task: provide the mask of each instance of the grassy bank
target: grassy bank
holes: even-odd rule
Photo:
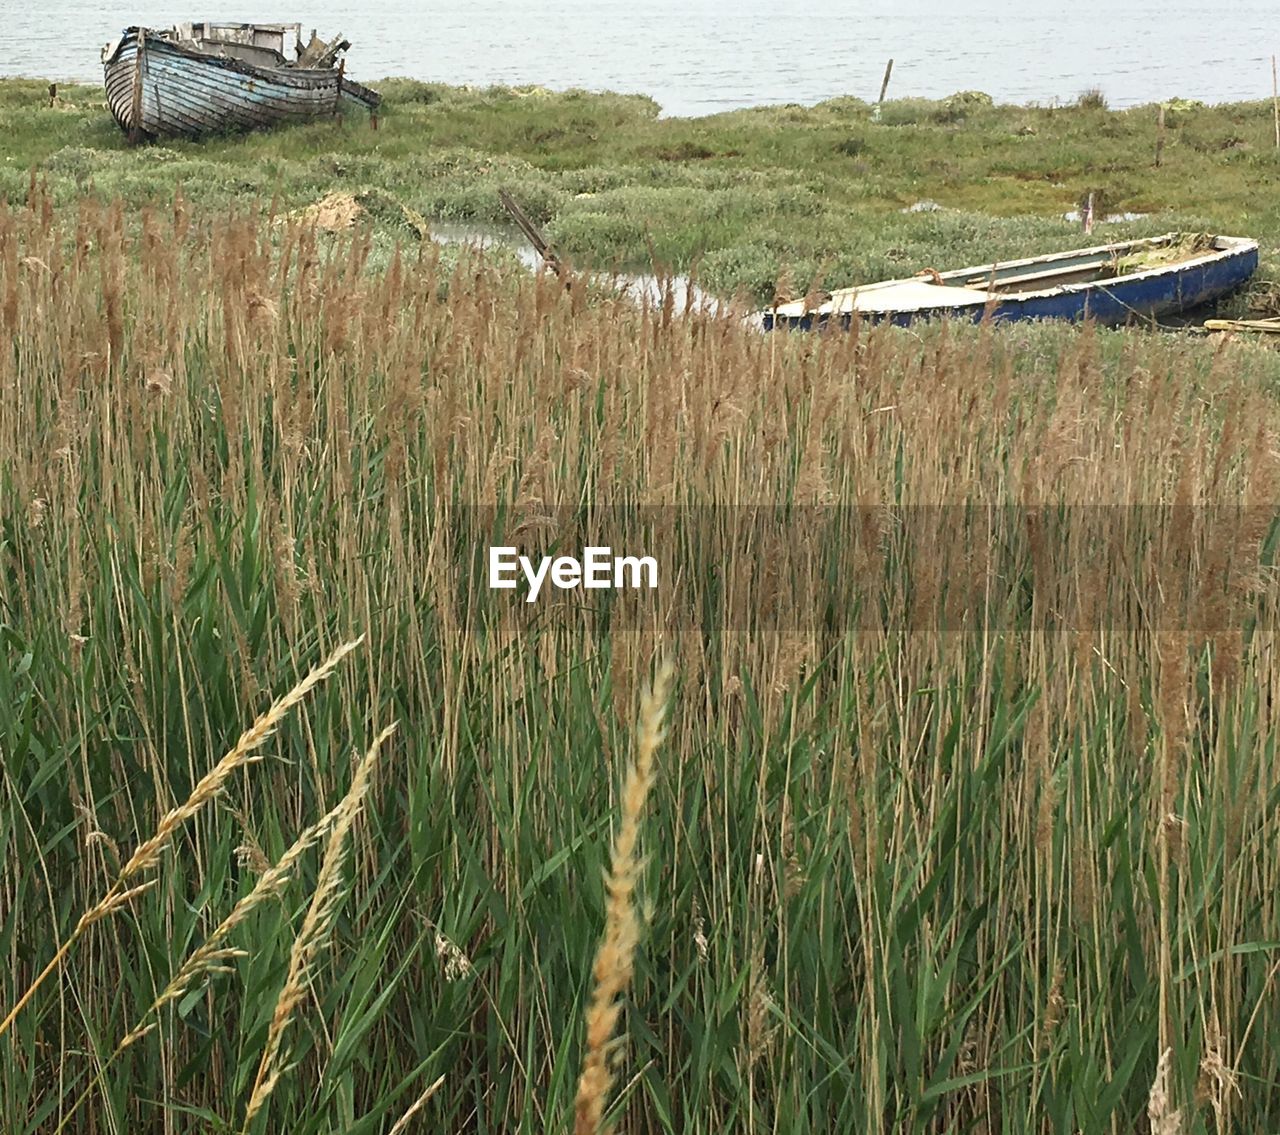
[[[1050,328],[893,330],[820,338],[757,335],[732,321],[605,299],[466,259],[447,271],[430,243],[377,267],[367,230],[328,244],[307,227],[188,204],[137,214],[72,194],[51,172],[51,199],[0,212],[0,752],[0,1012],[23,1006],[0,1040],[0,1127],[6,1132],[562,1132],[571,1122],[595,952],[609,906],[601,879],[643,678],[661,655],[677,667],[671,724],[642,820],[641,936],[608,1108],[627,1132],[1037,1131],[1130,1133],[1178,1108],[1184,1133],[1275,1129],[1280,1075],[1276,942],[1280,818],[1270,508],[1280,474],[1276,355],[1247,345]],[[501,604],[480,586],[479,549],[500,538],[537,551],[578,538],[604,506],[650,509],[680,587],[656,607]],[[204,779],[255,717],[337,647],[364,635],[359,647],[214,788]],[[395,721],[335,858],[308,831],[360,782],[361,754]],[[201,150],[219,171],[269,142],[256,138]],[[744,504],[785,505],[759,532],[739,528]],[[357,137],[318,127],[289,134],[290,146]],[[112,151],[120,178],[158,153]],[[633,104],[600,102],[664,132]],[[63,964],[36,985],[60,942]],[[1134,506],[1176,504],[1173,519]]]
[[[648,268],[652,258],[683,271],[696,264],[705,285],[726,295],[743,288],[757,300],[769,297],[780,278],[832,286],[1076,246],[1080,231],[1060,218],[1094,192],[1098,213],[1148,213],[1148,220],[1098,230],[1117,239],[1182,227],[1253,235],[1270,247],[1280,241],[1280,206],[1266,188],[1280,171],[1269,104],[1199,107],[1181,102],[1168,109],[1160,167],[1156,167],[1157,107],[1111,111],[1093,101],[1057,108],[992,107],[978,96],[888,102],[876,122],[869,104],[847,97],[819,104],[742,110],[700,119],[663,119],[649,98],[509,88],[474,90],[392,79],[381,85],[387,99],[376,133],[363,121],[315,124],[261,135],[129,149],[106,111],[98,88],[62,87],[60,104],[49,108],[45,83],[0,82],[0,129],[4,134],[0,198],[22,202],[34,167],[60,203],[91,189],[105,201],[120,195],[130,206],[169,197],[178,184],[191,201],[222,209],[276,197],[288,208],[311,204],[333,190],[381,192],[430,219],[502,223],[496,189],[507,186],[573,259],[594,267]],[[390,210],[382,224],[391,239],[407,235]],[[903,213],[924,200],[943,207],[937,212]],[[1254,301],[1267,307],[1271,288],[1257,288]],[[1276,273],[1268,252],[1263,277]]]

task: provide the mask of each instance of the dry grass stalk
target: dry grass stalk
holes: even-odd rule
[[[310,672],[304,680],[279,699],[242,734],[236,744],[210,772],[198,782],[185,803],[164,815],[154,835],[138,847],[122,871],[121,878],[125,879],[156,864],[160,855],[178,829],[201,808],[221,792],[230,776],[242,766],[260,759],[258,751],[288,712],[333,671],[342,660],[364,641],[361,637],[338,648],[322,665]]]
[[[210,771],[197,783],[184,803],[168,812],[160,821],[154,834],[138,846],[105,896],[82,914],[74,930],[0,1024],[0,1037],[5,1033],[48,976],[59,966],[74,944],[90,926],[116,912],[155,884],[155,880],[130,887],[126,885],[134,876],[155,866],[176,832],[206,804],[219,795],[234,772],[259,758],[258,751],[288,712],[333,671],[343,659],[364,641],[361,637],[340,647],[287,693],[275,701],[240,737],[236,743]]]
[[[437,959],[443,962],[445,980],[449,982],[457,981],[469,976],[474,972],[473,964],[464,951],[438,928],[435,929],[434,943]]]
[[[1149,1092],[1147,1110],[1152,1135],[1180,1135],[1182,1128],[1180,1111],[1172,1107],[1169,1086],[1172,1049],[1167,1048],[1162,1052],[1158,1061],[1156,1074]]]
[[[1046,1002],[1041,1030],[1041,1047],[1046,1053],[1052,1046],[1055,1035],[1065,1015],[1066,1003],[1063,994],[1064,970],[1062,964],[1058,963],[1054,969],[1052,981]]]
[[[269,865],[261,874],[251,892],[238,902],[229,914],[185,961],[149,1009],[148,1016],[184,995],[201,976],[226,971],[226,963],[243,954],[242,950],[226,948],[222,945],[237,926],[244,922],[255,908],[279,896],[292,877],[298,863],[304,854],[331,830],[343,808],[344,800],[321,819],[305,829],[274,865]],[[152,1025],[141,1023],[120,1042],[118,1051],[130,1046],[152,1029]]]
[[[741,1055],[748,1073],[752,1072],[757,1062],[769,1052],[777,1028],[770,1023],[769,1017],[773,1008],[762,945],[758,941],[753,948],[749,968],[749,974],[745,995],[744,1031],[745,1047]]]
[[[1223,1053],[1224,1042],[1215,1010],[1211,1015],[1205,1030],[1202,1057],[1200,1062],[1196,1096],[1198,1102],[1207,1100],[1213,1109],[1219,1130],[1226,1130],[1231,1096],[1243,1096],[1233,1068],[1226,1064]]]
[[[443,1074],[430,1084],[424,1091],[397,1121],[387,1135],[401,1135],[409,1129],[410,1121],[426,1104],[435,1094],[443,1083],[445,1078]]]
[[[606,928],[593,968],[594,988],[586,1016],[585,1051],[575,1104],[574,1135],[595,1135],[603,1130],[603,1112],[612,1082],[611,1041],[622,1007],[620,999],[632,977],[639,927],[634,898],[641,863],[636,851],[642,814],[654,774],[654,755],[665,735],[664,722],[673,668],[666,662],[659,669],[652,687],[643,693],[637,729],[635,757],[627,773],[622,796],[621,820],[614,842],[610,870],[606,879]]]
[[[246,1111],[243,1127],[246,1131],[273,1091],[283,1071],[282,1041],[284,1032],[303,997],[315,956],[332,927],[341,894],[341,872],[346,859],[349,833],[362,808],[379,751],[397,726],[393,723],[378,734],[357,767],[347,794],[335,809],[336,815],[326,845],[314,894],[290,953],[289,969],[274,1009],[268,1035]]]

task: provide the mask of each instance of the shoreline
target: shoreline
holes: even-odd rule
[[[400,74],[391,74],[361,82],[377,90],[388,84],[416,83],[478,93],[499,90],[546,93],[559,96],[617,97],[647,100],[658,108],[657,117],[663,121],[696,122],[736,113],[794,108],[813,110],[828,103],[850,100],[873,106],[876,101],[848,91],[829,94],[817,99],[801,101],[778,98],[726,104],[722,108],[695,113],[669,113],[657,94],[641,90],[625,90],[530,80],[525,82],[458,82]],[[1123,113],[1145,110],[1156,111],[1161,105],[1187,103],[1214,110],[1257,105],[1271,109],[1271,95],[1216,99],[1180,94],[1161,99],[1114,99],[1107,95],[1105,81],[1099,81],[1071,96],[1051,96],[1047,99],[1020,99],[1012,97],[1004,101],[987,91],[976,88],[959,89],[940,94],[924,93],[893,93],[884,103],[925,102],[943,103],[957,95],[976,92],[991,97],[994,109],[1031,112],[1067,109],[1092,90],[1100,90],[1112,112]],[[75,87],[102,87],[101,75],[86,77],[0,73],[0,89],[9,84],[31,83]]]
[[[1228,92],[1218,83],[1214,94],[1201,95],[1194,92],[1202,84],[1189,83],[1190,91],[1174,83],[1170,91],[1161,77],[1160,89],[1136,94],[1126,89],[1122,76],[1096,75],[1063,81],[1061,90],[1036,92],[1016,83],[991,84],[987,75],[966,86],[964,74],[956,74],[953,82],[939,82],[923,59],[908,59],[897,53],[888,99],[922,99],[939,102],[963,90],[983,90],[999,107],[1032,109],[1071,105],[1083,92],[1099,88],[1115,110],[1135,110],[1171,101],[1198,101],[1211,108],[1270,101],[1270,53],[1230,61],[1232,75],[1258,75],[1258,83],[1241,83],[1239,88]],[[367,86],[400,81],[434,83],[477,90],[501,87],[518,89],[541,88],[560,94],[574,91],[621,94],[652,99],[664,118],[698,119],[735,111],[796,106],[809,108],[834,99],[859,98],[871,102],[880,82],[880,72],[859,74],[848,90],[833,89],[821,94],[810,90],[796,98],[778,92],[786,86],[718,100],[699,95],[695,87],[683,88],[679,82],[656,86],[640,82],[629,88],[597,85],[586,73],[580,79],[538,77],[535,67],[512,75],[481,78],[445,71],[423,76],[393,69],[374,79],[375,64],[366,65],[358,50],[350,60],[354,76],[368,75]],[[58,74],[0,70],[0,84],[11,80],[93,85],[101,83],[100,64]]]

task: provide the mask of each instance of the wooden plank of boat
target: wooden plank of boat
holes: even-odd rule
[[[358,102],[373,110],[381,100],[375,91],[343,78],[338,69],[288,66],[261,66],[233,56],[214,53],[168,34],[132,27],[104,51],[104,81],[108,105],[121,128],[132,136],[156,137],[250,130],[336,114],[343,100]]]
[[[834,322],[848,328],[855,316],[869,322],[887,321],[904,325],[919,319],[943,317],[979,320],[988,315],[998,321],[1045,319],[1089,320],[1118,325],[1136,317],[1148,318],[1188,310],[1215,300],[1244,284],[1258,268],[1258,243],[1248,238],[1170,233],[1163,236],[939,273],[930,270],[919,277],[841,289],[817,305],[801,301],[777,305],[761,314],[764,328],[810,329]]]
[[[339,75],[339,90],[341,99],[370,112],[375,112],[381,104],[382,99],[379,93],[349,78],[344,74]]]
[[[1265,334],[1280,334],[1280,318],[1254,320],[1212,319],[1205,320],[1203,325],[1206,331],[1244,331]]]

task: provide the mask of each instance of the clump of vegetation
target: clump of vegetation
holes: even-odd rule
[[[412,104],[429,105],[448,98],[453,89],[447,84],[403,78],[386,79],[378,85],[379,92],[389,104]]]
[[[973,115],[992,108],[994,103],[990,95],[980,91],[962,91],[949,96],[943,100],[936,119],[941,122],[953,122],[965,120]]]
[[[1213,250],[1215,241],[1210,233],[1183,233],[1167,243],[1141,247],[1115,260],[1115,271],[1117,275],[1134,273],[1179,263]]]
[[[1205,109],[1206,105],[1202,100],[1175,97],[1167,100],[1162,104],[1169,110],[1175,112],[1191,112]]]
[[[630,300],[406,241],[377,261],[378,229],[325,233],[284,211],[232,213],[179,194],[157,209],[45,196],[39,183],[0,216],[0,494],[0,910],[1,1129],[9,1133],[164,1130],[530,1131],[617,1124],[644,1131],[1132,1130],[1179,1112],[1186,1130],[1266,1128],[1280,1066],[1273,941],[1280,893],[1280,781],[1273,623],[1280,358],[1250,345],[1051,326],[862,328],[847,336],[763,336],[738,316]],[[607,532],[662,561],[658,605],[565,594],[543,605],[485,587],[484,550],[496,541],[556,554]],[[241,725],[359,632],[368,636],[272,737]],[[1000,231],[988,218],[949,211],[915,217],[921,243],[876,253],[901,258]],[[661,702],[639,688],[656,655],[674,661],[682,692],[655,765]],[[372,773],[370,724],[400,723]],[[615,793],[641,705],[636,767]]]
[[[1104,111],[1108,109],[1108,104],[1104,93],[1100,88],[1095,86],[1087,89],[1079,94],[1076,103],[1078,109],[1096,111]]]

